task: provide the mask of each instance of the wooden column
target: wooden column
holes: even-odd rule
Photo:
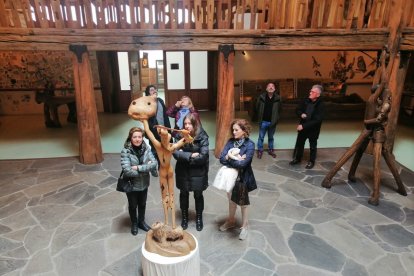
[[[218,77],[217,100],[216,134],[215,149],[215,156],[219,157],[220,153],[229,137],[230,131],[230,125],[231,121],[234,117],[234,45],[219,45]]]
[[[390,74],[389,82],[388,86],[390,90],[391,96],[391,107],[390,111],[388,115],[388,123],[386,127],[386,131],[387,139],[384,146],[391,152],[392,152],[395,140],[395,136],[397,127],[400,108],[401,99],[403,91],[410,57],[410,53],[406,52],[399,52],[395,58],[394,65]]]
[[[103,161],[103,157],[97,111],[93,86],[93,81],[89,57],[87,49],[85,45],[72,45],[68,48],[73,52],[72,58],[74,73],[74,83],[77,112],[79,141],[79,154],[80,162],[84,164],[96,164]]]
[[[387,69],[388,86],[391,96],[391,108],[388,117],[388,123],[386,127],[386,134],[387,138],[384,147],[390,152],[392,152],[395,139],[395,134],[397,126],[401,100],[405,78],[407,71],[409,58],[407,53],[402,54],[399,50],[401,38],[402,37],[401,30],[404,25],[405,27],[404,16],[405,1],[401,0],[392,0],[390,9],[393,11],[389,16],[389,25],[390,32],[388,40],[388,45],[390,52],[390,60]]]

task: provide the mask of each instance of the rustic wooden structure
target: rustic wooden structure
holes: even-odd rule
[[[387,81],[386,72],[387,71],[386,62],[388,54],[387,49],[383,49],[381,60],[381,66],[377,70],[377,74],[381,76],[379,84],[375,84],[372,89],[372,93],[368,100],[364,123],[365,127],[359,136],[351,146],[337,162],[333,168],[328,173],[322,181],[322,186],[326,188],[331,188],[331,182],[333,177],[344,164],[355,154],[351,167],[348,174],[348,180],[352,182],[356,182],[355,173],[363,154],[367,148],[368,145],[371,141],[373,144],[373,169],[374,183],[371,198],[367,201],[373,205],[379,205],[380,187],[380,174],[381,176],[380,160],[382,154],[396,182],[398,188],[397,192],[402,195],[406,196],[407,192],[403,184],[396,165],[394,156],[386,143],[387,139],[385,132],[385,128],[387,124],[389,113],[391,109],[392,101]],[[388,61],[388,66],[391,66]]]
[[[202,0],[22,0],[0,0],[0,50],[68,50],[71,45],[84,46],[90,51],[130,51],[155,49],[160,50],[197,50],[220,51],[217,99],[219,105],[217,120],[216,155],[221,151],[223,134],[227,132],[229,122],[234,113],[234,103],[230,97],[234,92],[233,53],[225,53],[219,49],[225,45],[232,46],[234,50],[381,50],[389,41],[390,36],[394,37],[396,53],[414,50],[414,1],[407,0]],[[93,101],[83,99],[93,95],[92,87],[79,82],[75,91],[78,104],[80,147],[81,162],[93,163],[102,160],[100,139],[96,116],[84,116],[80,114],[97,113]],[[401,93],[400,79],[405,77],[405,70],[394,69],[390,72],[389,81],[390,91],[393,100],[386,130],[387,142],[392,148],[398,116]],[[82,59],[74,59],[74,70],[78,75],[78,80],[85,74],[89,74],[86,78],[91,80],[88,58],[86,53]],[[88,143],[83,138],[85,133],[93,133],[88,139],[94,142]],[[396,20],[402,23],[397,27],[392,24]]]
[[[398,172],[395,162],[395,158],[392,152],[392,146],[394,141],[397,119],[401,98],[402,90],[408,66],[408,57],[406,53],[399,52],[401,33],[401,29],[405,24],[406,19],[403,15],[404,1],[396,1],[394,6],[395,12],[389,23],[390,33],[387,44],[382,52],[379,66],[374,77],[373,92],[368,101],[364,120],[365,128],[353,144],[345,153],[327,175],[322,182],[323,187],[330,188],[332,178],[343,164],[355,153],[356,153],[349,172],[348,178],[351,182],[355,182],[355,173],[360,160],[367,147],[369,142],[372,141],[373,147],[373,174],[374,182],[372,194],[368,202],[373,205],[379,205],[379,200],[380,178],[381,174],[380,163],[381,154],[383,156],[396,182],[398,188],[397,192],[406,197],[407,194]]]

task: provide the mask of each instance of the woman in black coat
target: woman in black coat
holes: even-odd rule
[[[189,192],[194,192],[195,205],[196,211],[196,227],[197,231],[201,231],[203,227],[202,213],[204,209],[204,202],[203,191],[207,189],[208,185],[209,155],[209,143],[207,134],[200,125],[198,119],[192,114],[188,114],[184,120],[184,129],[188,130],[194,139],[193,143],[185,144],[181,149],[174,152],[173,155],[177,161],[175,169],[176,183],[177,187],[180,191],[180,206],[182,214],[182,221],[181,225],[184,230],[188,227],[188,225]]]

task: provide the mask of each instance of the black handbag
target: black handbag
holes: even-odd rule
[[[123,178],[123,172],[122,170],[118,179],[117,184],[116,191],[127,193],[132,191],[133,187],[133,185],[130,178]]]
[[[243,180],[241,171],[239,171],[239,173],[232,191],[231,198],[232,201],[241,206],[250,204],[248,193],[248,188],[246,184]]]

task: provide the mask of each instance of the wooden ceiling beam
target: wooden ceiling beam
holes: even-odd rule
[[[388,42],[389,29],[373,29],[355,30],[335,29],[323,30],[295,29],[250,31],[240,30],[130,30],[95,30],[55,29],[0,28],[0,50],[67,50],[71,44],[87,46],[89,50],[115,50],[119,51],[142,50],[207,50],[216,51],[221,44],[233,44],[236,50],[380,50]],[[414,28],[404,28],[400,45],[400,50],[414,51]]]

